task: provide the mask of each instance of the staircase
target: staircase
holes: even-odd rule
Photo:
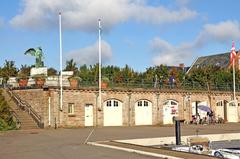
[[[40,127],[38,125],[33,118],[29,113],[29,111],[26,111],[26,109],[21,108],[20,105],[15,102],[14,99],[13,94],[12,96],[8,93],[6,89],[3,89],[3,90],[2,94],[8,103],[13,112],[17,115],[18,119],[20,122],[20,129],[36,129]]]

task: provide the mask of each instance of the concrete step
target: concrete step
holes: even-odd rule
[[[9,95],[6,91],[7,90],[3,90],[3,92],[2,93],[6,101],[7,101],[9,105],[12,109],[18,116],[21,123],[21,125],[20,129],[36,129],[38,128],[37,124],[33,119],[28,113],[27,111],[24,111],[19,108]]]

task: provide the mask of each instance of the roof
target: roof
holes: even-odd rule
[[[224,53],[212,55],[199,57],[196,59],[188,71],[189,73],[192,69],[196,68],[200,68],[208,66],[219,66],[221,68],[227,68],[229,65],[230,56],[230,52],[226,52],[228,53]]]

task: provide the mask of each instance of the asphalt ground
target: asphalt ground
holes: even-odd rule
[[[70,159],[143,159],[150,159],[155,157],[150,157],[127,152],[84,144],[85,141],[90,132],[94,129],[94,130],[88,141],[91,142],[99,141],[127,139],[144,138],[148,138],[170,136],[174,136],[174,126],[140,126],[138,127],[113,127],[91,128],[63,129],[50,129],[20,130],[14,131],[0,132],[0,159]],[[240,124],[235,124],[199,125],[181,125],[181,135],[207,134],[237,133],[240,133]]]

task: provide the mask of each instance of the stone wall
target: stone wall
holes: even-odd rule
[[[52,88],[42,90],[44,89],[14,90],[21,98],[21,99],[26,101],[35,109],[37,113],[43,117],[45,127],[54,127],[55,123],[59,127],[81,127],[85,126],[85,105],[89,104],[93,105],[93,124],[99,126],[103,126],[104,117],[103,110],[103,105],[107,100],[114,99],[121,101],[123,106],[122,121],[123,126],[135,126],[135,104],[140,100],[146,100],[152,103],[152,121],[153,125],[163,124],[163,103],[167,100],[173,100],[178,102],[179,114],[178,118],[184,119],[187,121],[191,120],[192,111],[191,109],[192,105],[191,103],[195,101],[207,101],[213,111],[217,110],[216,109],[216,102],[221,100],[232,101],[232,92],[202,92],[180,91],[168,90],[170,91],[143,90],[144,89],[126,90],[103,90],[102,95],[102,103],[99,107],[98,98],[98,91],[93,89],[63,89],[63,106],[61,111],[60,105],[59,90]],[[74,104],[75,111],[74,115],[68,115],[68,104],[70,103]],[[237,96],[239,99],[239,95],[237,92]]]
[[[46,125],[48,121],[48,91],[44,91],[41,89],[29,89],[27,90],[15,90],[15,92],[19,95],[21,99],[31,105],[34,110],[41,116],[44,122],[44,125]]]

